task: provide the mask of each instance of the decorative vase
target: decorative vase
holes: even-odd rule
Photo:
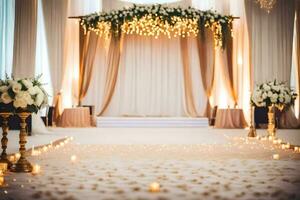
[[[255,126],[254,128],[253,121],[253,107],[251,104],[250,109],[250,125],[248,135],[248,137],[255,137],[257,136]]]
[[[274,137],[276,136],[275,119],[274,104],[270,105],[272,106],[268,106],[268,127],[267,132],[268,130],[268,135]]]
[[[3,120],[2,123],[2,136],[1,143],[2,151],[0,161],[0,163],[6,163],[8,168],[10,168],[12,165],[12,163],[8,160],[6,151],[7,147],[8,140],[7,136],[9,127],[8,124],[8,118],[13,114],[10,112],[0,112],[0,116],[1,116]]]
[[[31,172],[32,170],[32,166],[28,160],[26,158],[25,154],[26,150],[25,145],[27,142],[26,138],[27,134],[26,127],[26,122],[25,120],[32,114],[29,112],[19,112],[17,114],[21,120],[20,125],[21,129],[20,127],[19,143],[20,145],[19,151],[21,156],[20,157],[16,164],[13,165],[11,169],[11,171],[16,172]]]

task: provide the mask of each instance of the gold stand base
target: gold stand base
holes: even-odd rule
[[[251,125],[248,133],[248,137],[256,137],[257,136],[256,129]]]
[[[19,173],[23,172],[27,173],[32,172],[32,168],[33,168],[31,164],[24,158],[20,158],[16,164],[12,165],[12,168],[11,166],[10,171],[14,172],[18,172]]]

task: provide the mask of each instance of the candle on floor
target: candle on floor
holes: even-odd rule
[[[281,144],[282,142],[282,140],[280,139],[278,139],[278,144]]]
[[[35,175],[39,174],[41,169],[40,165],[36,164],[34,166],[33,164],[32,173],[34,175]]]
[[[290,143],[287,143],[286,145],[286,149],[289,149],[290,147]]]
[[[274,139],[276,140],[273,140],[273,144],[278,144],[278,140]]]
[[[283,149],[285,149],[286,146],[284,145],[286,144],[282,144],[281,147]]]
[[[279,154],[273,154],[273,159],[275,160],[279,160],[280,157]]]
[[[72,155],[71,158],[71,162],[74,163],[75,163],[77,159],[76,155]]]
[[[19,159],[21,156],[21,154],[19,153],[15,153],[15,160],[19,160]]]
[[[0,163],[0,171],[4,172],[7,171],[7,163]]]
[[[45,147],[44,145],[43,150],[45,153],[48,149],[48,147],[46,146]]]
[[[160,190],[160,184],[156,182],[154,182],[150,184],[149,187],[149,191],[152,192],[159,192]]]
[[[0,186],[4,185],[4,177],[2,176],[0,176]]]

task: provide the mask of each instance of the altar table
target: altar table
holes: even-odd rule
[[[63,127],[90,127],[91,125],[91,121],[89,109],[88,107],[77,107],[75,108],[65,108],[63,112],[60,121],[60,126]]]
[[[218,109],[217,111],[215,123],[215,128],[243,128],[247,127],[247,123],[244,116],[243,111],[242,109],[233,109],[227,108],[229,109]]]

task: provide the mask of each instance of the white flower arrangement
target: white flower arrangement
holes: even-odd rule
[[[254,105],[258,107],[267,107],[272,105],[273,103],[276,107],[280,108],[287,107],[294,104],[294,102],[297,96],[297,94],[287,86],[286,86],[284,82],[278,82],[276,80],[265,83],[256,86],[251,97],[251,101],[252,105]]]
[[[42,85],[39,80],[40,76],[34,78],[28,78],[14,80],[16,79],[7,77],[5,80],[0,80],[0,104],[1,110],[6,109],[13,112],[25,111],[30,112],[36,112],[40,109],[48,104],[48,95],[44,89],[43,89]]]

